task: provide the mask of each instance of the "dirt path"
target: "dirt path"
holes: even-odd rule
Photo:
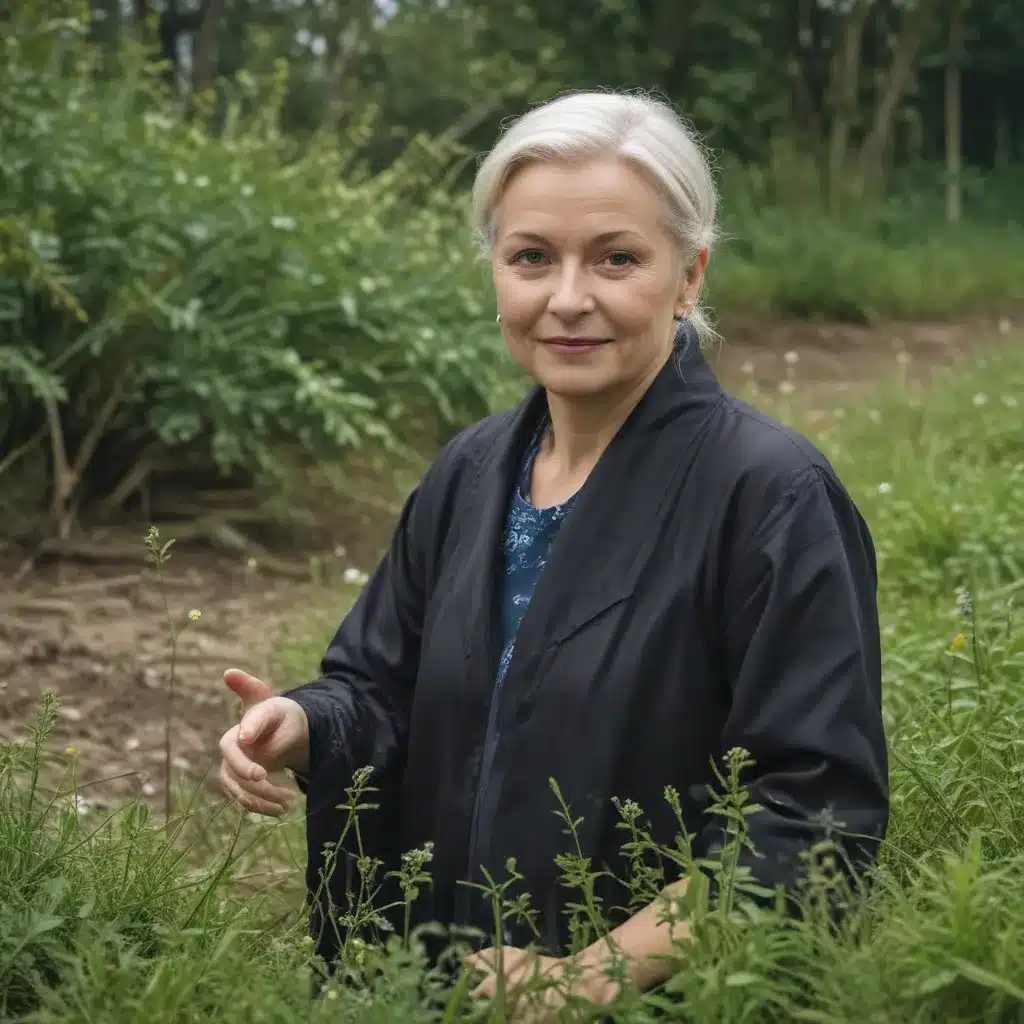
[[[181,633],[176,654],[175,771],[193,777],[210,771],[217,762],[216,740],[234,719],[234,707],[219,678],[224,668],[237,664],[268,677],[278,628],[313,599],[314,589],[298,581],[266,576],[241,557],[224,557],[183,545],[175,548],[162,588],[144,561],[143,524],[126,531],[138,544],[138,565],[54,564],[14,580],[15,561],[0,551],[0,741],[23,739],[30,733],[40,693],[54,687],[64,706],[51,746],[61,758],[66,747],[75,746],[78,780],[110,780],[82,791],[94,810],[137,793],[159,807],[163,790],[163,735],[170,665],[168,612]],[[925,379],[934,368],[970,354],[975,347],[998,332],[996,323],[955,326],[902,325],[868,328],[782,324],[768,328],[732,324],[723,329],[730,340],[712,360],[728,386],[754,380],[765,393],[794,390],[811,403],[831,407],[848,403],[880,377],[896,370],[899,363],[916,379]],[[380,515],[364,518],[362,536],[344,538],[349,549],[367,551],[367,536],[385,537],[388,526]],[[368,565],[349,566],[345,552],[339,549],[330,570],[339,580],[345,569],[364,570]],[[192,608],[202,613],[194,622],[188,618]]]

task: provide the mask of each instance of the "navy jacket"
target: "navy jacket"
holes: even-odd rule
[[[446,445],[406,504],[389,549],[327,649],[320,679],[287,693],[304,707],[310,723],[311,763],[307,781],[308,877],[321,953],[331,958],[336,934],[324,925],[325,893],[345,912],[344,890],[355,878],[351,862],[340,856],[329,889],[322,886],[323,844],[337,842],[346,812],[337,809],[355,769],[373,765],[379,809],[363,815],[363,847],[393,870],[403,850],[433,843],[432,886],[420,894],[412,920],[487,927],[490,915],[463,881],[480,879],[480,864],[503,879],[506,859],[514,856],[537,917],[542,944],[564,953],[571,941],[564,905],[580,896],[562,886],[555,856],[570,849],[549,779],[555,779],[574,816],[583,818],[578,837],[594,868],[625,875],[614,797],[641,805],[657,841],[670,845],[679,830],[663,795],[668,785],[677,789],[696,857],[709,854],[721,840],[721,820],[706,814],[714,763],[731,747],[744,747],[757,763],[745,779],[760,810],[749,821],[757,857],[745,859],[759,881],[792,889],[804,864],[800,854],[821,836],[822,813],[857,837],[846,844],[853,863],[870,862],[887,825],[889,803],[873,546],[866,525],[824,456],[806,439],[723,392],[689,331],[601,458],[558,537],[521,626],[497,711],[497,751],[489,778],[481,778],[481,754],[500,649],[501,537],[516,472],[546,404],[538,387],[512,412],[486,418]],[[627,893],[606,878],[597,890],[614,924],[626,918]],[[534,935],[513,925],[505,941],[525,945]],[[482,825],[471,847],[471,825],[478,808]]]

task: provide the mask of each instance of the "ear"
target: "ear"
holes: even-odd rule
[[[685,310],[684,316],[690,312],[696,304],[700,291],[709,253],[706,247],[698,252],[690,265],[684,269],[677,299],[677,311]]]

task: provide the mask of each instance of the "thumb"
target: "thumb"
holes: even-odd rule
[[[229,688],[247,704],[256,704],[273,696],[273,690],[268,684],[241,669],[231,668],[224,672],[223,677],[224,681]]]
[[[255,743],[260,737],[272,733],[283,719],[283,709],[280,703],[264,701],[252,708],[244,715],[240,724],[238,737],[240,742],[247,744]]]

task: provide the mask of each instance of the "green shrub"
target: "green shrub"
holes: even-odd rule
[[[394,167],[371,176],[360,165],[361,128],[352,128],[345,146],[317,141],[300,148],[276,129],[282,78],[264,90],[242,77],[215,132],[210,117],[183,118],[139,50],[125,43],[116,72],[98,73],[96,52],[81,40],[82,20],[46,20],[29,8],[6,27],[0,74],[0,450],[11,453],[34,438],[38,456],[48,449],[40,430],[62,439],[72,475],[54,504],[69,512],[75,500],[114,492],[132,471],[170,451],[198,456],[197,468],[273,482],[283,450],[311,461],[336,462],[348,450],[367,445],[385,450],[443,435],[488,410],[502,356],[460,197],[453,197],[436,183],[447,154],[426,139],[417,139]],[[46,490],[61,486],[44,475]]]

